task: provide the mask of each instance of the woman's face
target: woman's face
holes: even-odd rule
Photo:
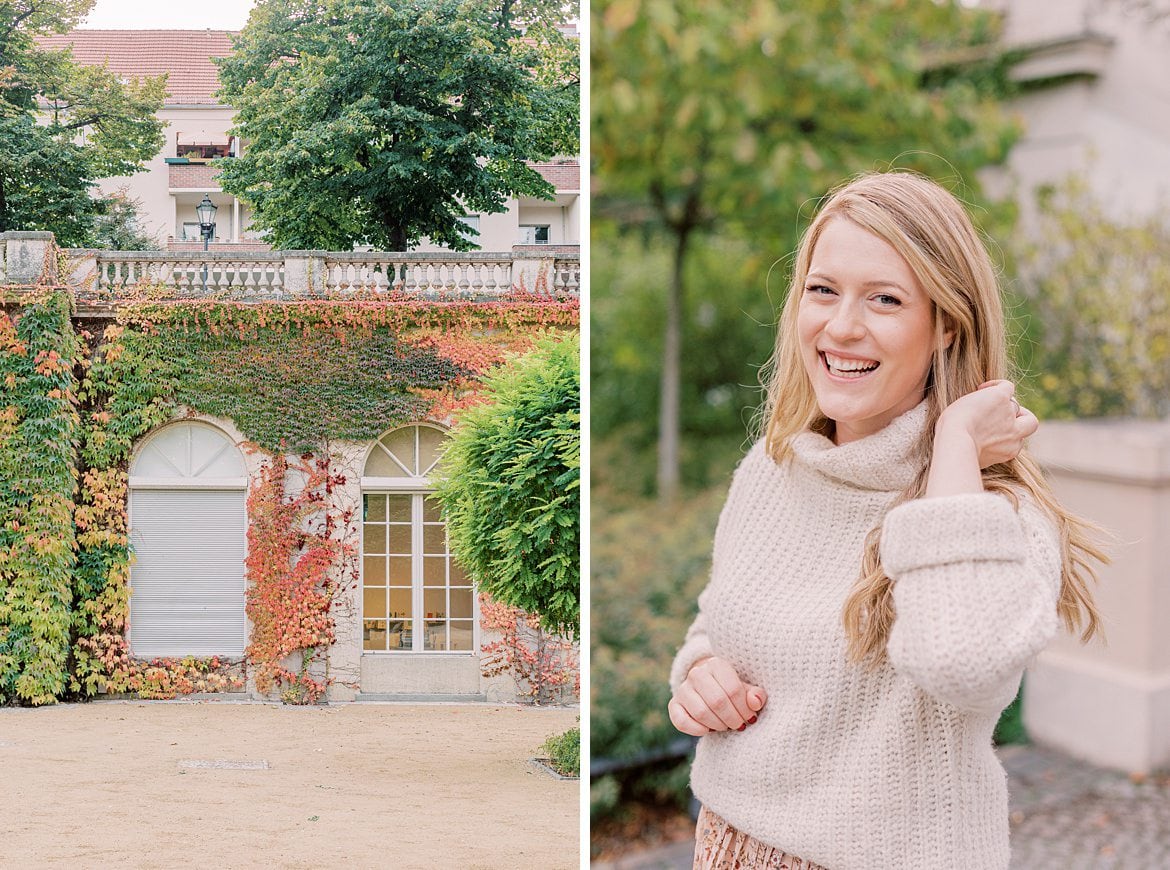
[[[890,244],[847,219],[835,216],[828,221],[813,249],[808,276],[799,302],[797,328],[802,357],[823,415],[835,422],[835,440],[838,445],[873,434],[922,401],[935,345],[933,304],[905,261]],[[952,337],[948,331],[943,340],[948,346]]]

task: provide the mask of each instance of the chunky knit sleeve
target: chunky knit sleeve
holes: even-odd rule
[[[700,659],[712,655],[712,649],[707,634],[705,617],[703,608],[706,591],[698,596],[699,612],[686,634],[684,644],[674,658],[670,674],[670,687],[673,694],[685,679],[691,667]]]
[[[893,581],[895,618],[886,649],[892,667],[934,698],[961,709],[997,713],[1011,702],[1025,666],[1056,633],[1061,564],[1056,528],[1036,506],[1023,498],[1018,512],[1002,494],[984,493],[912,500],[891,510],[884,521],[881,542],[882,565]]]

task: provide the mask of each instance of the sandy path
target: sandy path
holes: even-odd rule
[[[348,705],[322,709],[216,702],[156,703],[108,702],[34,709],[0,708],[0,867],[197,867],[578,868],[579,786],[577,781],[558,781],[527,765],[544,738],[576,724],[576,711],[475,705]],[[270,769],[188,769],[179,767],[182,760],[269,762]]]

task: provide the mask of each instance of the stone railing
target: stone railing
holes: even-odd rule
[[[54,255],[52,233],[9,233],[0,234],[0,285],[28,285],[48,280],[69,282],[83,298],[111,300],[140,288],[172,289],[184,297],[214,296],[249,300],[291,299],[400,292],[434,295],[448,294],[472,297],[495,297],[517,289],[574,295],[580,291],[580,255],[560,249],[546,252],[520,251],[501,253],[414,253],[290,251],[253,252],[134,252],[68,249],[62,262]]]

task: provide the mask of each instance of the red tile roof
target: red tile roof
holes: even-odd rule
[[[232,50],[231,37],[235,32],[218,30],[94,30],[78,29],[65,34],[40,38],[37,42],[44,47],[58,49],[72,44],[74,58],[83,65],[100,65],[107,60],[110,70],[124,77],[168,75],[166,104],[220,104],[214,93],[219,88],[217,68],[210,58],[230,55]]]

